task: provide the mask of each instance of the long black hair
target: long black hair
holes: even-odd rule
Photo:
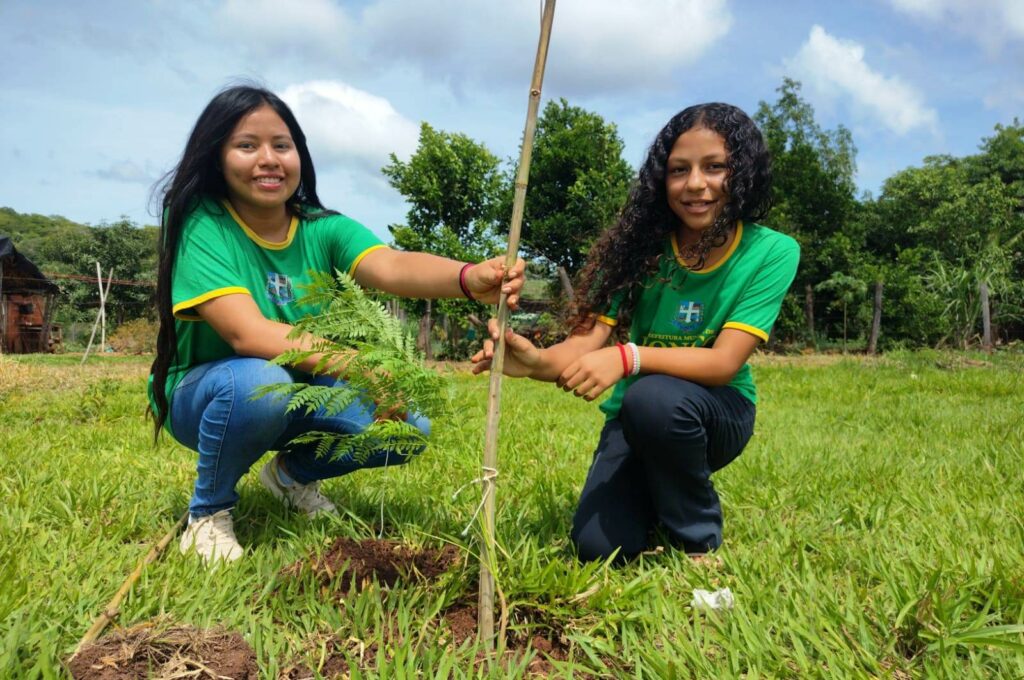
[[[739,220],[754,221],[763,218],[771,208],[771,167],[770,156],[760,131],[750,117],[737,107],[721,103],[706,103],[687,108],[672,117],[657,135],[649,150],[616,223],[601,235],[592,248],[582,271],[570,323],[575,332],[585,332],[592,327],[596,315],[607,311],[614,295],[625,294],[618,315],[620,333],[628,328],[640,292],[638,284],[657,268],[668,236],[678,228],[679,220],[668,204],[665,184],[667,159],[678,137],[693,128],[707,128],[724,137],[727,155],[726,201],[714,223],[702,232],[699,241],[682,254],[696,259],[694,270],[703,268],[709,251],[727,241],[730,231]]]
[[[157,437],[168,416],[169,406],[165,393],[169,369],[177,353],[177,338],[172,310],[171,278],[183,226],[187,218],[203,198],[223,199],[228,197],[227,186],[220,160],[223,146],[241,118],[262,106],[269,106],[279,115],[288,127],[300,159],[300,183],[288,202],[288,208],[294,214],[304,217],[327,213],[316,192],[316,175],[304,133],[288,106],[274,93],[264,88],[252,85],[235,85],[222,90],[207,105],[199,117],[189,137],[179,163],[158,184],[155,193],[162,196],[160,202],[162,209],[156,300],[159,322],[156,357],[152,365],[155,433]]]

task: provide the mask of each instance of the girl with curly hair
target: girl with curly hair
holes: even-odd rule
[[[572,538],[581,559],[630,559],[648,548],[652,532],[661,527],[673,544],[690,553],[707,553],[722,542],[722,509],[710,476],[739,456],[753,432],[757,393],[747,360],[758,344],[766,340],[797,270],[800,249],[794,239],[756,223],[771,207],[771,161],[760,131],[745,113],[732,105],[709,103],[688,108],[674,116],[656,136],[617,222],[598,239],[580,276],[570,336],[563,342],[542,350],[509,329],[504,369],[507,375],[555,382],[559,387],[589,401],[615,386],[601,406],[606,418],[573,522]],[[491,338],[474,358],[477,373],[490,367],[498,326],[491,320]]]
[[[387,418],[371,403],[355,402],[339,413],[288,411],[287,400],[252,396],[262,386],[295,381],[330,386],[345,379],[345,367],[333,364],[325,374],[317,353],[290,370],[267,362],[288,349],[313,349],[316,338],[292,336],[295,322],[319,309],[301,300],[301,288],[311,282],[310,272],[347,271],[360,284],[405,297],[467,297],[493,303],[506,291],[511,305],[517,302],[525,264],[519,261],[507,274],[501,257],[473,265],[428,254],[391,250],[365,226],[323,206],[317,192],[316,174],[304,133],[286,103],[265,88],[243,85],[227,88],[215,96],[200,115],[188,139],[181,160],[160,188],[163,206],[157,294],[160,325],[149,390],[157,434],[166,427],[178,442],[198,452],[197,476],[190,505],[190,522],[181,539],[181,552],[195,551],[206,560],[236,560],[245,552],[235,537],[231,512],[238,499],[236,483],[268,449],[279,452],[262,467],[259,480],[275,496],[306,515],[337,514],[334,504],[320,492],[320,481],[362,468],[405,462],[406,456],[390,456],[387,446],[365,458],[316,456],[317,443],[292,443],[298,436],[316,430],[350,435],[365,430],[377,418]],[[413,413],[405,418],[426,434],[430,423]]]

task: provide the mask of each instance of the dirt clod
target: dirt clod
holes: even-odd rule
[[[325,586],[338,576],[345,592],[354,581],[356,589],[364,588],[375,579],[382,586],[391,588],[401,579],[428,581],[434,580],[451,568],[459,558],[459,549],[451,544],[440,549],[424,548],[416,549],[396,541],[367,539],[359,541],[339,537],[321,557],[311,562],[305,560],[294,563],[284,570],[285,575],[297,576],[306,568],[311,568],[321,585]]]
[[[234,680],[256,680],[259,676],[255,653],[239,633],[218,629],[205,630],[184,626],[171,626],[150,622],[111,634],[83,648],[77,656],[67,661],[67,667],[74,680],[113,680],[189,678],[199,680],[230,678]]]

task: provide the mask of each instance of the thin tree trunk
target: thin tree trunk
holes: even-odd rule
[[[814,308],[814,298],[813,287],[809,283],[805,285],[805,314],[807,325],[808,336],[812,345],[817,347],[815,331]]]
[[[874,304],[873,315],[868,347],[868,354],[876,354],[880,330],[882,306],[883,282],[875,281]]]
[[[428,299],[426,302],[426,312],[420,317],[417,340],[417,344],[427,360],[433,360],[431,336],[432,322],[431,313],[432,315],[432,301]]]
[[[574,297],[574,290],[569,276],[566,269],[562,266],[557,266],[557,273],[568,304],[572,304]]]
[[[993,347],[992,339],[991,316],[989,294],[989,290],[987,282],[983,281],[979,284],[983,331],[982,342],[982,346],[985,351],[991,351]]]
[[[844,355],[847,353],[847,306],[844,302],[843,307],[843,347],[842,351]]]

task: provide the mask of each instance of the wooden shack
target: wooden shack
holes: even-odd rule
[[[55,300],[60,291],[59,287],[51,281],[26,257],[17,251],[10,238],[0,235],[0,352],[7,353],[53,352],[61,343],[60,329],[53,326],[51,321]]]

